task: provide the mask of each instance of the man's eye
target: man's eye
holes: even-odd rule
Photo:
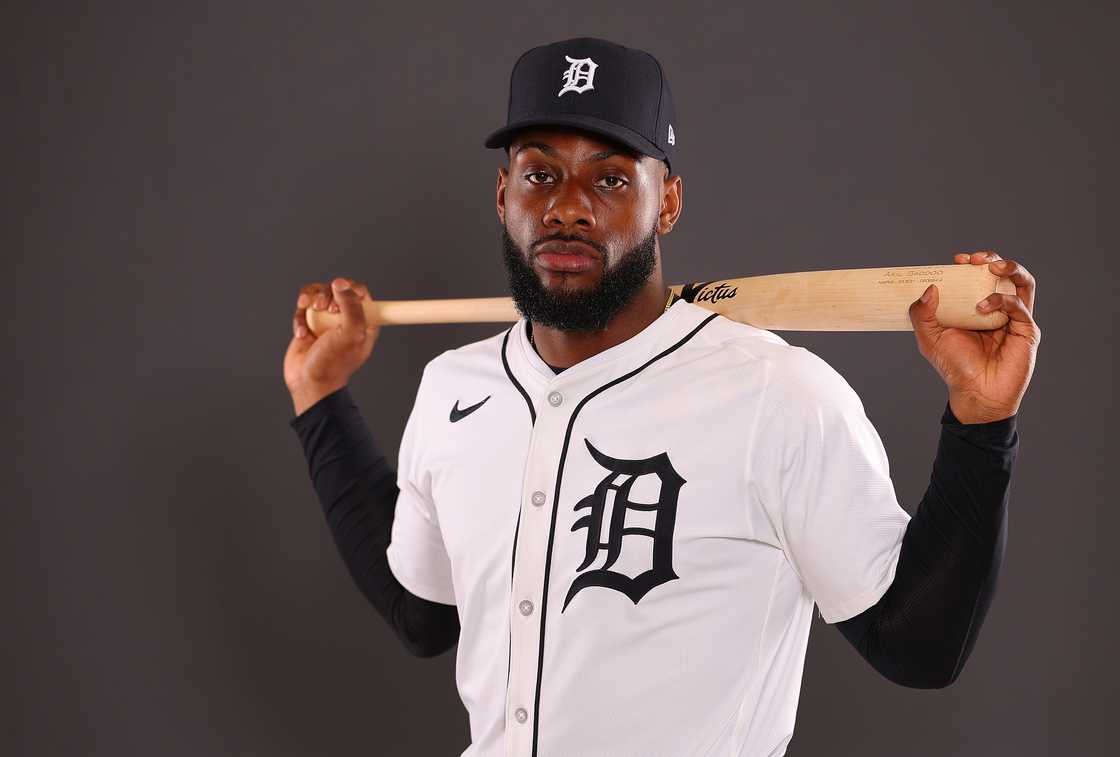
[[[550,174],[546,172],[542,171],[537,171],[529,173],[525,176],[531,184],[538,184],[545,183],[543,179],[540,181],[534,181],[533,177],[543,177],[550,178]]]
[[[607,188],[612,189],[620,188],[629,182],[621,177],[614,175],[606,175],[602,180]]]

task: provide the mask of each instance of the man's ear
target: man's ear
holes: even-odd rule
[[[663,183],[663,192],[660,211],[657,223],[657,230],[659,234],[664,235],[669,233],[677,221],[683,208],[683,184],[680,175],[674,175],[664,178]]]
[[[508,170],[504,167],[499,167],[496,191],[496,207],[499,220],[504,226],[505,202],[505,191],[508,174]]]

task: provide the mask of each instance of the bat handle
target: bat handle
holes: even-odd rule
[[[434,300],[376,300],[362,299],[361,304],[368,324],[386,325],[487,322],[512,322],[518,320],[520,316],[510,296],[485,298],[465,298]],[[308,325],[313,334],[318,336],[342,323],[342,315],[324,310],[307,309],[306,313]]]
[[[325,310],[317,310],[309,307],[305,312],[306,318],[310,331],[317,337],[330,330],[342,324],[343,318],[341,312],[335,313]],[[377,309],[371,301],[365,299],[361,303],[366,316],[367,323],[377,323]]]

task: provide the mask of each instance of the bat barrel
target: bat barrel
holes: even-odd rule
[[[674,293],[697,305],[720,313],[731,319],[768,330],[821,331],[894,331],[913,330],[908,308],[931,283],[937,285],[939,296],[937,319],[943,326],[977,330],[1000,328],[1008,321],[1003,312],[981,313],[975,310],[975,304],[995,291],[1014,294],[1014,284],[990,272],[987,267],[968,264],[935,265],[831,270],[764,275],[675,286],[671,288]]]

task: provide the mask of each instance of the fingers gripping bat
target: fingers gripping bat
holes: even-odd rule
[[[666,308],[681,298],[734,320],[768,330],[819,331],[912,331],[908,308],[932,282],[940,290],[936,317],[941,325],[972,330],[988,330],[1003,327],[1008,317],[1002,312],[981,313],[974,308],[979,301],[994,292],[1015,294],[1015,284],[990,272],[987,266],[962,264],[827,270],[762,275],[671,286]],[[367,322],[389,325],[410,324],[486,322],[512,322],[521,317],[510,297],[425,300],[362,300]],[[318,335],[342,322],[342,314],[309,309],[305,312],[311,332]]]

